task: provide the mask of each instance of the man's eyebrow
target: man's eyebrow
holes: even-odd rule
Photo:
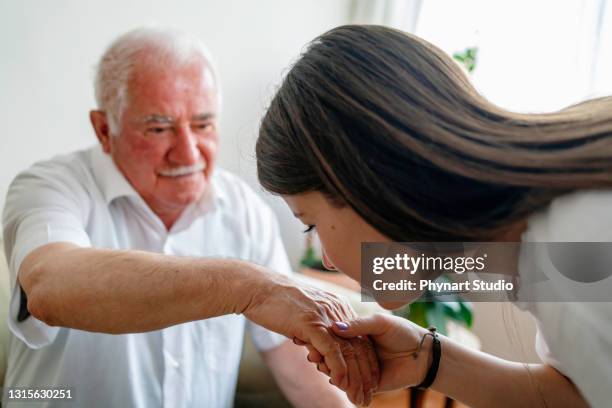
[[[214,113],[201,113],[203,114],[194,115],[192,118],[193,121],[204,121],[212,119],[216,116]]]
[[[147,124],[152,123],[173,123],[174,121],[175,120],[171,117],[166,115],[155,114],[151,114],[153,115],[148,115],[143,118],[142,122]]]

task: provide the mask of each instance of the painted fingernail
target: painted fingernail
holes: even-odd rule
[[[340,330],[347,330],[349,329],[349,325],[347,323],[343,322],[335,322],[336,327]]]

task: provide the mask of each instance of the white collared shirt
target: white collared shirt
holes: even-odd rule
[[[49,326],[31,316],[19,323],[17,317],[21,298],[16,276],[23,258],[37,247],[52,242],[64,241],[87,247],[142,250],[179,256],[230,257],[253,261],[281,273],[289,273],[290,267],[279,233],[277,222],[271,210],[243,181],[228,172],[218,169],[212,179],[212,195],[188,207],[169,231],[117,169],[111,158],[98,146],[38,163],[18,176],[10,186],[3,215],[5,249],[10,271],[11,295],[9,326],[11,331],[5,387],[23,387],[34,388],[67,387],[71,389],[74,407],[230,407],[233,403],[245,327],[249,329],[259,350],[272,349],[287,339],[249,322],[241,315],[230,315],[177,325],[161,330],[145,333],[110,335]],[[12,406],[5,398],[2,406]],[[55,406],[52,401],[42,406]]]

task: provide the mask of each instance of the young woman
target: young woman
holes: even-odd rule
[[[325,263],[358,280],[360,273],[360,243],[398,241],[507,241],[612,241],[612,98],[589,101],[555,113],[533,115],[508,112],[488,102],[473,87],[462,70],[440,50],[415,36],[381,26],[342,26],[317,37],[288,73],[263,119],[256,148],[259,180],[267,190],[281,195],[298,218],[311,229],[316,228],[324,250]],[[610,303],[529,303],[523,305],[538,322],[537,349],[544,363],[529,365],[507,361],[459,345],[441,337],[441,357],[432,387],[473,407],[510,406],[609,406],[612,395],[612,308]],[[374,341],[381,364],[380,391],[420,384],[430,373],[434,358],[432,336],[427,336],[417,359],[411,355],[427,331],[399,318],[378,316],[337,323],[332,330],[344,337],[367,335]],[[325,372],[325,364],[314,349],[309,357]]]

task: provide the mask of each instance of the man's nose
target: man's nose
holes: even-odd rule
[[[170,159],[178,164],[188,164],[186,165],[197,163],[200,159],[200,152],[198,148],[196,135],[194,134],[189,126],[178,126],[175,134],[176,141],[170,153]]]

